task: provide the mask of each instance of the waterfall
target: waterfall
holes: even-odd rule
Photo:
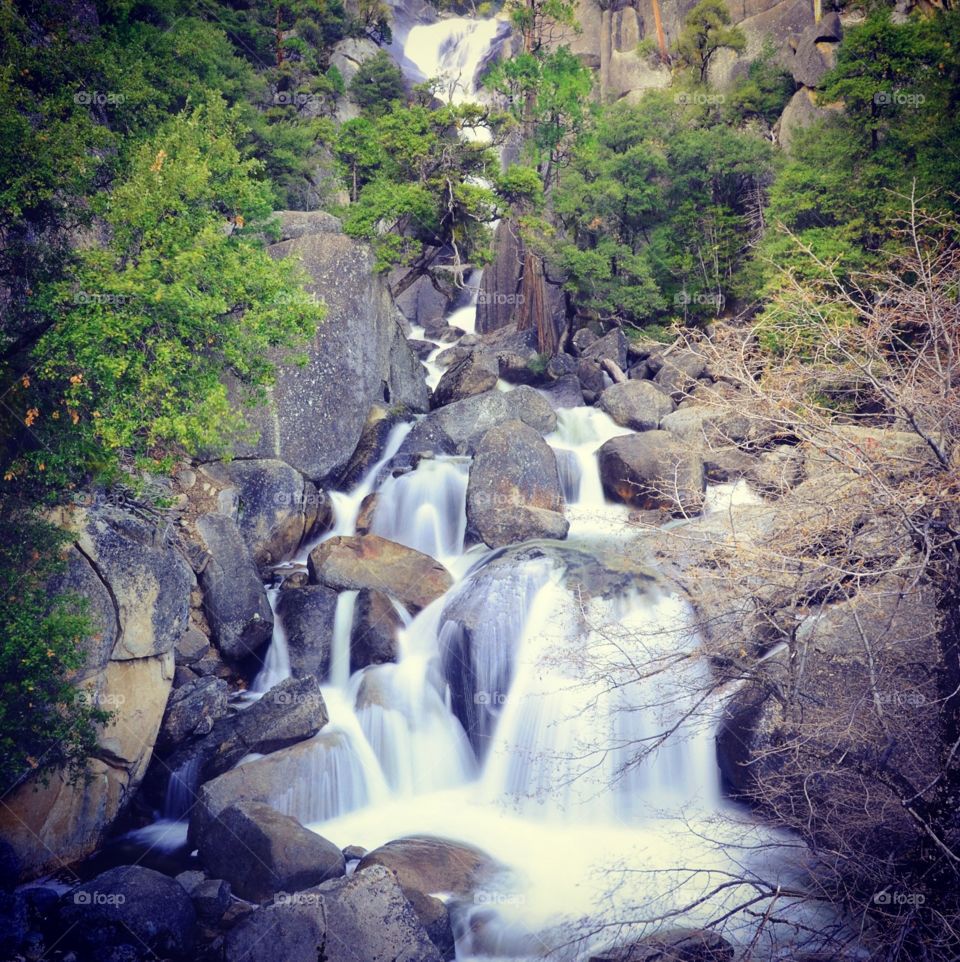
[[[371,528],[373,533],[416,549],[441,560],[463,554],[466,529],[466,493],[470,461],[464,458],[439,457],[421,460],[414,471],[387,479],[379,491]]]
[[[481,20],[462,17],[450,17],[433,23],[414,26],[408,33],[403,50],[405,58],[414,64],[423,79],[436,79],[440,81],[440,96],[458,103],[468,101],[477,90],[478,72],[483,61],[489,54],[497,38],[509,30],[505,22],[496,18]]]

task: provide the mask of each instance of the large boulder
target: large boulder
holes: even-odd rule
[[[76,542],[68,552],[66,570],[50,586],[51,592],[74,591],[87,599],[94,629],[84,662],[73,674],[85,700],[113,713],[113,719],[103,727],[87,767],[88,780],[77,782],[56,771],[44,782],[31,778],[6,794],[0,810],[0,833],[12,846],[24,875],[30,877],[85,857],[102,843],[111,826],[137,792],[149,765],[174,676],[174,647],[188,627],[193,573],[162,528],[111,505],[66,511],[59,520],[65,528],[76,532]]]
[[[277,242],[290,240],[313,234],[322,234],[329,233],[338,234],[342,232],[342,225],[339,218],[325,211],[316,210],[310,211],[289,210],[273,212],[279,233]]]
[[[351,673],[372,665],[398,661],[399,652],[399,634],[403,627],[403,620],[389,596],[376,590],[362,589],[357,596],[351,635],[350,667]]]
[[[499,547],[536,538],[564,538],[570,525],[562,515],[563,499],[555,454],[540,434],[520,421],[506,422],[488,431],[479,446],[471,467],[467,493],[467,521],[489,547]]]
[[[742,443],[751,438],[753,434],[759,432],[760,424],[755,426],[747,416],[738,413],[733,406],[729,408],[720,408],[703,405],[691,404],[666,415],[662,419],[660,427],[688,446],[694,448],[708,446],[721,446]]]
[[[159,526],[114,507],[104,506],[88,512],[83,512],[73,521],[78,533],[76,545],[97,576],[107,588],[115,610],[112,618],[105,619],[116,626],[116,640],[110,656],[114,660],[140,658],[169,652],[188,626],[189,596],[195,580],[190,568]]]
[[[197,771],[197,781],[202,782],[226,772],[247,755],[253,753],[267,755],[311,738],[328,723],[328,714],[318,681],[312,674],[301,678],[289,678],[277,684],[246,709],[218,719],[207,734],[182,748],[169,758],[164,766],[165,773],[184,769],[190,762]]]
[[[309,278],[308,291],[324,300],[329,311],[306,350],[306,365],[281,365],[267,405],[248,417],[259,431],[258,443],[238,445],[235,452],[239,457],[281,459],[314,482],[337,481],[358,443],[370,409],[375,404],[404,407],[418,412],[428,409],[428,397],[423,368],[407,344],[385,283],[375,272],[370,248],[339,233],[311,233],[269,247],[274,257],[298,257]]]
[[[649,431],[640,434],[617,437],[606,442],[599,450],[599,462],[601,478],[605,492],[614,499],[642,508],[665,508],[697,513],[700,509],[706,481],[703,461],[699,454],[680,443],[667,431]]]
[[[279,592],[276,608],[277,615],[282,621],[287,637],[291,673],[297,678],[310,674],[324,680],[329,672],[332,640],[338,592],[324,585],[306,585],[301,587],[285,588]]]
[[[314,894],[300,892],[279,896],[277,900],[256,910],[231,929],[226,938],[224,955],[226,962],[317,962],[325,957],[326,928],[320,897]]]
[[[410,836],[389,842],[365,855],[361,860],[357,870],[361,872],[373,866],[382,866],[392,871],[405,891],[411,890],[430,895],[444,894],[467,895],[481,882],[497,870],[497,863],[480,849],[468,844],[430,836]]]
[[[240,802],[225,809],[207,824],[198,841],[200,861],[212,877],[225,879],[240,897],[256,902],[262,901],[281,891],[295,892],[341,876],[345,873],[345,860],[339,848],[327,840],[303,827],[297,820],[261,803]]]
[[[598,405],[619,425],[639,431],[654,430],[660,426],[661,419],[675,410],[675,405],[670,395],[649,381],[637,380],[630,380],[623,383],[615,384],[603,391]]]
[[[794,79],[803,86],[812,88],[817,86],[825,74],[835,65],[837,45],[842,38],[842,27],[839,16],[836,12],[829,12],[819,23],[811,24],[804,32],[798,42],[791,66]]]
[[[474,351],[448,369],[441,378],[434,391],[431,400],[431,407],[439,408],[456,401],[482,394],[496,387],[499,375],[497,357],[484,351]]]
[[[326,962],[355,962],[358,958],[368,962],[441,962],[441,955],[430,939],[392,872],[381,866],[373,866],[352,876],[325,883],[314,890],[322,896],[322,906],[327,923]]]
[[[496,390],[449,404],[433,412],[414,427],[401,447],[401,452],[416,452],[424,450],[463,455],[475,453],[476,447],[489,429],[507,421],[520,420],[542,435],[554,431],[557,423],[556,415],[549,403],[534,388],[524,385],[505,392]]]
[[[697,352],[689,350],[681,350],[663,355],[661,368],[654,377],[654,382],[679,402],[693,390],[698,379],[708,374],[706,360]]]
[[[804,87],[795,92],[784,110],[778,123],[778,140],[785,153],[791,153],[798,133],[817,121],[826,119],[841,109],[841,105],[835,104],[826,105],[819,102],[814,90]]]
[[[273,614],[262,582],[237,525],[229,516],[213,512],[197,519],[196,527],[210,557],[199,575],[204,594],[204,608],[217,646],[222,654],[229,658],[238,659],[254,653],[271,638],[273,629]]]
[[[310,553],[308,564],[311,581],[339,590],[356,590],[367,588],[382,591],[396,598],[409,607],[419,609],[424,607],[447,591],[453,583],[451,575],[443,565],[423,553],[372,534],[335,537],[323,542]]]
[[[381,866],[375,866],[368,870],[330,881],[304,891],[278,895],[273,903],[259,908],[228,934],[225,949],[226,962],[318,962],[417,962],[441,962],[441,955],[432,943],[394,876]]]
[[[78,886],[64,896],[59,905],[59,922],[64,931],[64,945],[78,950],[82,959],[92,962],[124,962],[147,955],[152,958],[181,959],[191,957],[196,933],[196,914],[189,895],[178,882],[154,870],[134,865],[113,868]]]
[[[627,339],[619,328],[615,329],[583,346],[580,351],[580,357],[598,362],[606,360],[611,361],[621,369],[626,368],[627,358]]]
[[[230,485],[236,492],[236,518],[241,535],[262,575],[266,575],[271,567],[294,553],[304,538],[329,526],[332,518],[332,504],[326,492],[318,489],[293,468],[281,461],[269,459],[255,459],[207,465],[203,470],[221,485]]]
[[[175,690],[169,699],[156,746],[161,750],[167,750],[189,737],[203,736],[210,733],[216,721],[228,713],[228,687],[226,681],[210,676],[195,679]]]

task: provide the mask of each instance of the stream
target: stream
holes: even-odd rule
[[[598,949],[651,934],[664,914],[686,908],[676,925],[703,926],[754,893],[747,884],[728,884],[753,874],[796,886],[803,877],[792,839],[756,824],[745,810],[723,798],[715,756],[714,723],[719,704],[698,702],[709,670],[688,604],[655,579],[617,576],[629,510],[604,498],[595,452],[607,439],[628,433],[597,408],[563,408],[548,442],[556,453],[571,527],[566,541],[530,543],[494,551],[468,541],[466,507],[469,457],[423,458],[414,470],[394,476],[389,467],[415,421],[398,424],[391,431],[379,460],[353,490],[332,493],[336,523],[321,539],[353,533],[364,497],[377,492],[371,532],[437,557],[455,577],[451,590],[412,618],[403,608],[398,661],[350,672],[350,642],[357,592],[339,595],[329,673],[322,690],[331,717],[293,783],[278,786],[270,803],[339,845],[373,849],[393,839],[423,833],[477,846],[498,866],[471,894],[433,893],[448,902],[460,962],[485,958],[586,960]],[[503,21],[451,18],[403,29],[403,57],[425,76],[440,76],[462,97],[473,93],[477,68],[504,30]],[[252,691],[261,694],[291,673],[284,630],[280,619]],[[779,899],[780,923],[764,927],[762,958],[789,957],[790,921],[812,911]],[[724,937],[747,946],[756,936],[762,903],[731,916]],[[712,486],[705,510],[722,510],[732,501],[757,500],[745,485]],[[451,313],[447,323],[473,334],[479,276],[473,275],[471,303]],[[168,795],[167,827],[190,789],[175,777]],[[424,363],[431,388],[443,374],[435,359],[446,344],[438,344]],[[286,564],[286,571],[301,571],[315,540]]]

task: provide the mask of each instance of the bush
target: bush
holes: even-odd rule
[[[393,104],[404,99],[405,91],[403,76],[399,68],[385,52],[381,51],[362,64],[350,84],[350,93],[361,109],[372,115],[377,116],[387,112]]]

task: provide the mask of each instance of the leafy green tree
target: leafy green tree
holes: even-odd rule
[[[110,719],[110,712],[97,707],[95,700],[71,683],[71,676],[83,666],[93,630],[81,598],[68,594],[49,595],[51,580],[64,569],[60,554],[67,538],[54,526],[19,514],[0,516],[0,725],[0,789],[5,794],[26,776],[63,768],[74,778],[82,774],[85,761],[97,745],[98,727]]]
[[[273,352],[293,349],[311,334],[323,311],[301,291],[291,265],[272,260],[252,234],[272,211],[270,186],[258,179],[260,163],[244,158],[237,147],[237,112],[214,100],[176,117],[136,152],[129,176],[99,205],[111,235],[106,245],[81,252],[73,276],[38,293],[50,315],[50,324],[31,352],[32,372],[17,384],[9,403],[17,417],[3,470],[8,486],[43,483],[54,489],[113,473],[144,459],[156,466],[177,455],[222,447],[231,433],[242,429],[242,421],[228,402],[224,376],[232,376],[250,400],[258,399],[274,375]]]
[[[402,72],[387,53],[380,51],[374,56],[363,62],[349,85],[351,95],[365,113],[376,116],[387,113],[393,105],[404,100],[406,93]]]
[[[443,264],[453,278],[489,258],[489,223],[498,216],[497,196],[486,183],[496,178],[500,164],[492,147],[502,141],[505,120],[476,105],[449,105],[436,109],[417,104],[407,107],[395,103],[392,110],[379,116],[362,118],[344,124],[335,149],[343,174],[357,201],[344,210],[344,227],[347,233],[372,243],[380,270],[407,268],[393,290],[397,295],[425,272],[438,284],[448,282],[437,271]],[[469,137],[482,127],[491,130],[490,143]]]
[[[682,31],[676,43],[675,50],[679,63],[696,71],[701,84],[705,83],[711,61],[718,50],[725,48],[740,52],[746,48],[746,36],[739,27],[731,26],[731,17],[723,0],[702,0],[687,14]]]
[[[485,86],[504,97],[508,109],[521,126],[525,136],[525,148],[529,158],[540,170],[545,187],[549,188],[557,169],[565,164],[570,150],[584,129],[589,114],[588,101],[593,81],[592,73],[565,45],[556,50],[525,53],[498,63],[485,79]]]

